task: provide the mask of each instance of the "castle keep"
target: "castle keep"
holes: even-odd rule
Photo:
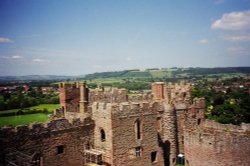
[[[28,126],[6,127],[0,129],[0,165],[15,166],[81,166],[94,165],[117,166],[175,166],[179,160],[178,156],[189,166],[216,165],[225,166],[232,165],[250,165],[250,161],[248,156],[250,153],[250,124],[241,124],[241,126],[227,125],[222,125],[204,118],[205,106],[205,100],[202,98],[191,99],[191,93],[192,85],[182,83],[176,84],[157,82],[152,84],[152,94],[147,94],[135,97],[129,97],[126,89],[108,88],[101,87],[94,89],[89,89],[85,83],[60,83],[60,100],[61,108],[54,111],[51,121],[46,123],[32,124]]]

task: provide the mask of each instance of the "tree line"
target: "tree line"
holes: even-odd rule
[[[41,88],[38,87],[37,89],[31,87],[27,93],[23,93],[23,87],[21,86],[20,85],[14,93],[12,93],[5,91],[1,92],[0,97],[0,111],[4,110],[22,108],[20,109],[24,108],[34,106],[41,104],[58,104],[59,102],[59,98],[57,94],[53,93],[43,94]]]

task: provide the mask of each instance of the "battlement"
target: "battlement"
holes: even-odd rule
[[[162,111],[163,108],[161,106],[158,102],[131,102],[113,103],[102,103],[94,102],[92,105],[92,110],[94,115],[96,111],[109,112],[110,114],[117,115],[123,115],[140,114],[153,113],[157,113],[157,111]]]
[[[128,92],[127,91],[125,88],[118,89],[120,88],[112,87],[97,87],[99,88],[91,89],[91,92],[101,92],[99,91],[103,92],[116,93]]]
[[[76,82],[70,83],[72,82],[62,82],[59,84],[59,88],[79,88],[80,82]]]
[[[101,88],[91,89],[89,92],[89,101],[90,103],[99,102],[123,102],[128,101],[128,93],[126,89],[121,89],[110,87],[106,87],[108,88]]]
[[[186,102],[190,102],[191,96],[191,92],[192,86],[190,83],[180,82],[182,83],[177,83],[173,84],[173,83],[155,82],[157,83],[152,83],[152,90],[153,98],[156,100],[166,100],[168,103],[173,102],[179,101]]]
[[[131,102],[139,102],[148,101],[152,101],[153,97],[151,93],[149,94],[137,94],[129,96],[129,99],[127,99]]]
[[[233,132],[250,132],[250,124],[245,123],[241,123],[241,125],[240,126],[231,124],[223,124],[216,122],[212,120],[206,119],[203,123],[203,125],[202,125],[204,128],[216,131],[220,131]]]
[[[91,89],[90,90],[90,95],[100,95],[101,93],[105,95],[116,95],[125,94],[123,93],[127,94],[127,90],[123,88],[122,89],[111,87],[107,87],[103,88],[99,89],[101,88]]]
[[[25,133],[29,133],[32,134],[37,133],[39,134],[49,132],[64,130],[72,128],[74,128],[77,126],[79,126],[90,125],[91,123],[92,122],[87,119],[82,120],[80,119],[75,119],[71,121],[67,119],[61,118],[63,119],[58,119],[50,121],[46,123],[33,123],[29,125],[21,125],[14,127],[4,127],[0,128],[0,138],[12,138],[8,136],[12,134],[14,134],[21,135]]]

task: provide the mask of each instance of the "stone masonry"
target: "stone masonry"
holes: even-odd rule
[[[240,126],[219,124],[205,119],[204,115],[205,109],[205,100],[202,98],[191,100],[191,95],[192,85],[185,83],[176,84],[157,82],[152,84],[152,94],[141,94],[128,97],[127,90],[123,89],[101,87],[94,89],[88,89],[86,83],[60,83],[59,87],[60,91],[60,100],[61,108],[54,111],[50,121],[46,123],[32,124],[28,126],[4,127],[0,129],[0,166],[4,165],[15,166],[81,166],[95,165],[116,166],[175,166],[179,160],[178,155],[185,155],[185,164],[190,166],[211,165],[218,165],[222,166],[231,165],[250,165],[248,154],[250,154],[250,124],[244,124]]]

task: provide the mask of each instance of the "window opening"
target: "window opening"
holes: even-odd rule
[[[64,146],[62,145],[58,146],[57,147],[57,154],[61,154],[64,153]]]
[[[136,120],[135,125],[135,131],[136,137],[137,139],[141,139],[141,125],[139,120]]]
[[[100,132],[101,136],[101,140],[103,143],[106,139],[106,136],[104,130],[102,128]]]
[[[157,156],[157,152],[155,151],[153,152],[151,152],[151,162],[156,162]]]
[[[141,147],[136,147],[135,150],[135,155],[136,157],[140,157],[141,155]]]
[[[200,125],[201,121],[201,119],[198,119],[197,122],[198,125]]]

